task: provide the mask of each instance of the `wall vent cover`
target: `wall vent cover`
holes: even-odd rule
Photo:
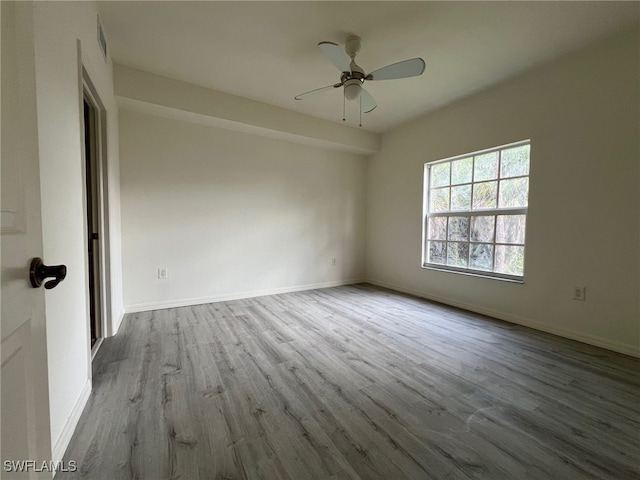
[[[103,28],[101,20],[99,15],[98,14],[97,21],[97,37],[98,43],[106,61],[107,55],[107,46],[106,39]]]

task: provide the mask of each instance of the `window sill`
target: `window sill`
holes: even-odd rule
[[[498,274],[494,274],[490,272],[482,273],[484,272],[475,272],[447,267],[428,264],[423,264],[420,268],[436,271],[448,273],[458,274],[492,280],[497,280],[511,283],[524,284],[524,277],[506,276]]]

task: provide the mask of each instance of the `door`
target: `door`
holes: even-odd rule
[[[1,210],[1,295],[0,299],[1,383],[1,452],[0,478],[51,478],[51,472],[37,473],[36,465],[51,460],[51,451],[44,292],[42,288],[32,288],[29,279],[30,259],[42,256],[42,232],[40,216],[40,195],[32,5],[25,2],[0,2],[1,32],[1,138],[0,142]],[[18,462],[26,460],[36,462],[20,466]],[[29,470],[20,474],[13,470]]]

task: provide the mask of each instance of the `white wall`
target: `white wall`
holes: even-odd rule
[[[364,156],[296,144],[285,141],[142,113],[120,108],[120,137],[124,300],[127,311],[143,310],[345,283],[360,280],[363,274],[366,165]],[[158,267],[168,267],[168,280],[158,280]]]
[[[382,150],[370,160],[368,172],[367,277],[371,281],[515,322],[635,355],[640,355],[640,311],[639,142],[640,83],[638,30],[622,34],[465,99],[383,135]],[[524,285],[421,269],[422,170],[425,162],[531,138],[530,190]],[[571,300],[573,286],[586,286],[586,303]]]
[[[89,393],[91,369],[89,346],[88,294],[85,214],[81,92],[82,88],[79,78],[78,38],[81,43],[82,60],[107,110],[109,186],[109,203],[112,253],[110,266],[112,299],[110,324],[115,331],[122,316],[121,278],[119,228],[119,191],[117,107],[113,93],[111,62],[104,59],[97,43],[97,11],[93,2],[35,2],[34,7],[36,85],[40,161],[44,262],[48,264],[66,264],[68,268],[67,278],[56,288],[46,292],[47,341],[50,395],[51,431],[54,461],[59,459],[64,451]]]
[[[360,128],[321,119],[283,108],[162,76],[117,64],[114,67],[114,82],[116,94],[120,105],[155,115],[204,124],[220,128],[290,141],[290,142],[366,155],[379,152],[380,135]]]

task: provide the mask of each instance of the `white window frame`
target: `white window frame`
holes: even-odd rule
[[[472,242],[468,231],[467,239],[459,242],[468,244],[477,243],[493,245],[493,269],[496,261],[495,247],[500,245],[515,246],[521,246],[526,252],[526,226],[525,230],[525,237],[522,243],[502,243],[496,241],[497,217],[501,215],[524,215],[526,224],[528,209],[528,198],[527,206],[514,208],[493,208],[462,210],[451,210],[451,176],[449,184],[449,211],[430,212],[430,170],[435,165],[445,163],[452,163],[457,160],[469,158],[486,154],[498,152],[498,169],[496,198],[498,199],[500,194],[500,179],[529,178],[530,174],[531,157],[529,157],[529,172],[525,175],[509,177],[501,177],[502,157],[502,151],[512,148],[525,145],[531,145],[531,140],[526,140],[430,162],[424,163],[423,190],[422,251],[422,267],[428,269],[522,283],[524,282],[524,265],[522,275],[516,275],[486,270],[435,263],[429,263],[429,219],[433,217],[447,217],[447,226],[451,217],[467,217],[482,216],[494,216],[494,233],[492,242]],[[485,180],[475,181],[473,167],[471,183],[462,184],[471,186],[472,192],[474,184],[484,182]],[[455,241],[447,239],[434,241],[444,241],[447,246]],[[470,229],[471,221],[468,228]]]

